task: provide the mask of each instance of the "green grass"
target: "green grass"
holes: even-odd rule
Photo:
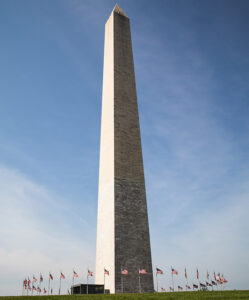
[[[162,299],[168,300],[181,299],[185,300],[189,299],[194,300],[204,299],[212,300],[221,299],[225,300],[234,299],[249,299],[249,291],[243,290],[245,291],[226,291],[190,292],[161,293],[145,294],[139,294],[105,295],[77,295],[45,296],[41,296],[43,300],[98,300],[96,299],[105,300],[124,300],[129,299],[140,300],[144,299],[145,300],[164,300]],[[10,299],[19,300],[37,300],[37,296],[10,296],[6,297],[0,297],[0,300],[12,300]]]

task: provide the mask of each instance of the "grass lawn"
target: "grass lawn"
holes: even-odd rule
[[[131,299],[137,300],[135,299],[143,300],[141,299],[149,300],[156,299],[154,300],[169,299],[181,299],[185,300],[189,299],[193,300],[206,299],[222,299],[226,300],[233,299],[245,299],[249,300],[249,291],[244,290],[242,291],[224,291],[192,292],[157,293],[149,294],[135,294],[103,295],[97,294],[99,295],[65,295],[57,296],[59,295],[49,296],[40,296],[44,300],[86,300],[90,299],[97,300],[97,299],[104,300],[122,300]],[[37,300],[37,296],[10,296],[6,297],[0,297],[0,300],[9,300],[13,299],[18,300]]]

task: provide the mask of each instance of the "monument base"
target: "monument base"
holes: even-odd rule
[[[110,292],[109,290],[105,290],[104,292],[104,285],[94,284],[79,284],[71,286],[71,294],[104,294],[109,294]]]

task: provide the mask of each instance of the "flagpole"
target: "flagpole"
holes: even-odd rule
[[[74,294],[74,274],[73,272],[72,285],[71,293]]]
[[[104,269],[104,292],[103,292],[105,295],[105,266]]]
[[[199,274],[199,270],[197,268],[198,276],[199,288],[199,290],[201,290],[200,287],[200,283]]]
[[[48,290],[48,296],[50,292],[50,274],[49,272],[49,277]]]
[[[140,274],[140,267],[138,271],[139,273],[139,293],[141,293],[141,287]]]
[[[121,265],[121,291],[123,294],[123,278],[122,269],[123,269]]]
[[[174,285],[173,276],[172,267],[171,265],[171,270],[172,280],[173,292],[174,290]]]
[[[87,295],[88,293],[88,268],[87,270]]]
[[[61,274],[60,276],[60,281],[59,294],[60,296],[61,290]]]
[[[158,275],[156,270],[156,275],[157,287],[157,293],[158,291]]]

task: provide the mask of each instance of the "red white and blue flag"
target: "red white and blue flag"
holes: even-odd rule
[[[186,289],[190,289],[192,288],[188,285],[186,285]]]
[[[171,286],[170,288],[170,291],[173,292],[174,292],[174,290]]]
[[[180,286],[178,286],[178,290],[182,290],[184,289]]]
[[[73,277],[77,278],[78,276],[78,275],[75,271],[74,269],[73,272]]]
[[[88,275],[86,276],[90,277],[88,276],[93,276],[93,272],[89,270],[88,271]]]
[[[37,280],[35,276],[33,274],[33,282],[36,282]]]
[[[141,269],[140,271],[139,269],[139,274],[145,274],[143,275],[147,274],[147,273],[146,269]]]
[[[187,275],[186,266],[185,269],[185,277],[187,280]]]
[[[108,270],[104,268],[104,274],[109,276],[109,270]]]
[[[40,282],[43,282],[43,277],[41,273],[40,276]]]
[[[166,292],[166,289],[162,287],[161,290],[162,292]]]
[[[53,279],[53,277],[51,273],[49,273],[49,277],[52,281]]]
[[[172,274],[178,275],[178,271],[171,267]]]
[[[163,274],[163,271],[161,269],[157,268],[156,269],[156,274]]]
[[[61,272],[60,278],[63,279],[65,279],[65,275]]]
[[[196,289],[194,288],[198,289],[198,285],[194,284],[193,285],[193,289]]]
[[[124,275],[128,275],[128,270],[126,269],[121,269],[121,274]]]
[[[199,272],[197,268],[197,279],[199,279]]]

